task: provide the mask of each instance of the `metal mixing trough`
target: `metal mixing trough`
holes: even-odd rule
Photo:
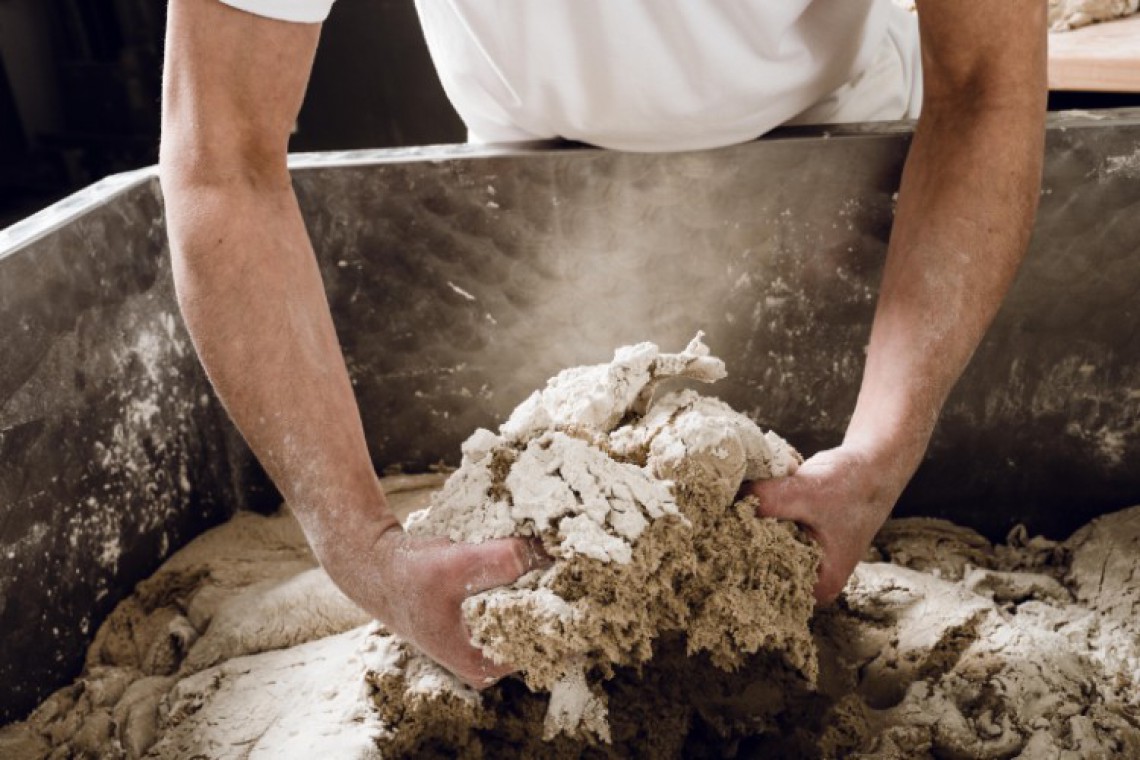
[[[453,148],[295,157],[293,177],[318,254],[377,466],[402,465],[410,471],[457,459],[459,442],[477,425],[491,425],[559,367],[605,359],[616,345],[646,339],[677,350],[700,328],[732,375],[715,392],[808,452],[837,443],[855,398],[901,167],[912,131],[906,123],[784,131],[753,143],[716,151],[669,155],[622,154],[567,146],[504,150]],[[181,544],[238,508],[269,508],[276,500],[213,398],[180,322],[172,288],[159,185],[152,170],[111,178],[0,234],[0,684],[0,723],[21,717],[45,695],[77,674],[89,639],[114,604]],[[1140,110],[1059,115],[1051,120],[1041,211],[1029,258],[1005,307],[946,409],[927,459],[897,512],[947,517],[999,538],[1015,523],[1059,537],[1096,515],[1140,500]]]

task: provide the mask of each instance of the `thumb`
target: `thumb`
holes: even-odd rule
[[[474,567],[466,586],[469,595],[509,584],[522,575],[533,570],[548,567],[552,564],[552,560],[543,550],[541,544],[537,539],[505,538],[485,542],[471,547]]]
[[[808,516],[803,504],[801,484],[794,475],[784,477],[753,481],[745,484],[744,494],[755,498],[757,502],[756,512],[758,516],[790,520],[803,523]]]

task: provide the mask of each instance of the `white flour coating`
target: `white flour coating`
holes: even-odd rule
[[[715,378],[718,366],[697,341],[679,355],[633,347],[609,364],[565,375],[590,402],[579,404],[557,379],[515,416],[511,434],[479,431],[464,445],[464,463],[414,522],[416,531],[536,536],[557,560],[553,567],[467,601],[463,611],[478,643],[527,665],[526,684],[514,677],[478,693],[353,608],[317,566],[292,515],[241,514],[182,549],[122,603],[99,630],[80,679],[48,698],[27,721],[0,728],[0,758],[219,758],[334,757],[525,758],[729,756],[851,758],[1140,758],[1140,507],[1104,516],[1060,543],[1015,530],[997,547],[971,530],[933,519],[891,520],[874,540],[873,560],[860,564],[837,605],[817,612],[808,635],[811,575],[817,556],[789,525],[755,518],[748,501],[733,501],[742,479],[790,474],[799,460],[792,448],[715,400],[684,389],[653,400],[645,391],[663,373]],[[385,479],[392,508],[402,515],[425,506],[440,477]]]
[[[925,758],[1140,758],[1140,573],[1140,511],[1139,507],[1102,517],[1060,543],[1014,531],[1008,544],[994,546],[973,531],[931,519],[890,521],[875,542],[879,561],[860,564],[839,605],[819,613],[814,627],[821,654],[820,691],[798,707],[787,683],[761,669],[734,703],[721,671],[685,672],[608,706],[612,713],[638,707],[648,719],[642,740],[676,737],[674,743],[643,745],[615,733],[612,753],[597,756],[680,757],[689,723],[679,722],[665,687],[677,685],[681,704],[752,716],[750,756],[898,759]],[[493,743],[486,715],[497,710],[494,691],[479,695],[373,624],[280,649],[236,656],[196,674],[181,675],[177,649],[170,652],[175,675],[148,675],[136,665],[174,621],[156,587],[210,564],[215,569],[175,593],[188,599],[223,585],[234,599],[258,579],[300,577],[312,567],[294,520],[286,513],[272,519],[247,514],[205,535],[170,561],[105,623],[84,676],[46,701],[27,722],[0,728],[0,757],[35,760],[41,758],[218,758],[336,757],[351,760],[382,757],[536,757],[580,757],[589,747],[541,743],[543,716],[510,724]],[[274,607],[275,627],[300,631],[310,625],[307,606],[320,600],[298,596],[291,607]],[[568,689],[555,706],[580,698],[582,690]],[[738,746],[710,744],[707,757]],[[439,485],[429,476],[418,502]],[[421,740],[397,743],[417,730]]]
[[[667,354],[650,342],[619,348],[610,363],[564,370],[524,401],[498,431],[477,430],[462,447],[463,462],[427,511],[410,516],[407,527],[411,534],[445,536],[457,541],[480,541],[508,536],[536,536],[556,563],[546,571],[531,573],[508,588],[488,591],[466,600],[463,611],[476,641],[490,658],[521,667],[531,687],[552,693],[544,731],[548,738],[562,732],[589,734],[609,742],[605,702],[597,683],[589,684],[585,672],[599,665],[607,667],[646,660],[656,637],[670,630],[697,632],[699,618],[684,611],[641,622],[644,633],[619,640],[601,622],[610,616],[579,585],[570,600],[554,590],[575,559],[630,566],[640,538],[651,525],[667,519],[688,536],[694,527],[678,505],[675,489],[687,482],[719,511],[728,508],[744,480],[789,475],[802,460],[788,444],[719,401],[686,389],[653,399],[658,383],[676,377],[710,383],[726,376],[724,362],[711,356],[699,334],[681,353]],[[658,587],[647,586],[641,603],[653,608],[659,594],[672,593],[667,582]],[[811,669],[811,652],[799,663]],[[530,630],[514,630],[520,619]],[[605,576],[608,582],[621,582],[621,576]]]
[[[1101,22],[1108,21],[1136,13],[1140,8],[1140,0],[1048,0],[1047,22],[1051,32],[1063,32]],[[893,0],[894,4],[910,11],[916,11],[916,0]]]
[[[611,734],[608,719],[608,709],[605,695],[592,691],[587,681],[583,668],[571,669],[566,677],[554,684],[551,690],[550,700],[543,728],[543,740],[549,741],[569,728],[581,725],[586,733],[597,736],[607,744],[611,742]]]
[[[550,380],[544,390],[535,392],[514,411],[500,429],[502,437],[513,443],[529,441],[552,429],[573,427],[603,434],[613,430],[627,413],[644,414],[659,381],[673,378],[689,378],[710,384],[724,378],[727,374],[722,360],[711,357],[699,334],[682,353],[662,354],[654,343],[644,343],[618,348],[611,363],[565,369]]]
[[[373,638],[397,646],[390,638],[366,634],[367,616],[344,597],[317,564],[294,517],[284,509],[272,517],[241,511],[228,522],[198,537],[172,557],[113,611],[97,632],[81,677],[45,700],[26,721],[0,728],[0,758],[129,758],[240,757],[329,756],[345,758],[376,756],[374,740],[379,725],[360,718],[367,703],[362,661],[356,650]],[[443,477],[429,476],[385,478],[385,486],[394,509],[421,508]],[[355,628],[353,635],[337,635]]]
[[[726,376],[723,362],[711,356],[698,336],[681,354],[663,354],[650,342],[617,349],[612,363],[566,369],[520,404],[501,427],[499,435],[480,428],[462,445],[463,462],[433,504],[435,509],[409,516],[407,530],[416,535],[445,535],[456,541],[481,541],[515,535],[537,535],[546,530],[559,529],[563,539],[549,549],[554,556],[584,553],[599,559],[629,562],[631,545],[651,519],[680,515],[667,483],[655,478],[646,468],[615,461],[591,442],[568,436],[564,430],[594,438],[608,434],[628,412],[643,413],[659,380],[684,377],[711,383]],[[503,493],[495,493],[495,451],[511,457],[497,465],[509,468]]]
[[[374,642],[366,626],[283,649],[233,658],[215,667],[180,680],[163,702],[161,738],[149,749],[151,758],[242,758],[271,760],[282,757],[326,757],[351,760],[380,757],[373,738],[384,729],[377,715],[367,707],[367,687],[360,674],[368,665],[369,646]],[[198,715],[204,704],[208,706],[208,717]]]
[[[1048,9],[1048,23],[1052,31],[1065,31],[1129,15],[1137,12],[1140,7],[1140,0],[1049,0]]]
[[[818,626],[822,649],[831,650],[844,669],[860,673],[859,687],[870,736],[865,757],[1074,758],[1140,757],[1140,713],[1137,708],[1140,584],[1135,572],[1140,548],[1140,507],[1096,519],[1063,543],[1026,538],[1016,530],[1007,546],[991,547],[980,535],[936,521],[896,521],[875,542],[894,560],[926,568],[926,573],[889,564],[861,563],[844,592],[846,615],[827,614]]]

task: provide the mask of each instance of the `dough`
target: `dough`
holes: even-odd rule
[[[1140,0],[1048,0],[1048,13],[1047,20],[1051,32],[1062,32],[1099,22],[1107,21],[1136,13],[1140,8]],[[912,12],[916,10],[915,0],[893,0],[894,4]]]
[[[465,619],[475,641],[492,659],[519,667],[530,690],[551,693],[543,734],[547,740],[562,732],[591,741],[610,739],[604,683],[617,666],[637,666],[652,660],[655,644],[666,635],[682,636],[689,655],[704,654],[718,669],[733,671],[759,649],[776,653],[809,683],[815,678],[815,653],[808,628],[818,553],[792,524],[756,519],[754,503],[735,499],[743,481],[791,474],[802,460],[788,444],[721,402],[688,389],[653,398],[658,383],[675,377],[711,383],[725,376],[724,363],[712,357],[698,336],[681,354],[663,354],[650,342],[618,349],[611,363],[565,370],[518,407],[497,434],[481,429],[463,445],[463,462],[428,510],[409,516],[407,528],[411,534],[447,536],[456,541],[478,541],[516,535],[537,537],[555,561],[551,568],[529,574],[511,586],[475,595],[464,604]]]
[[[333,635],[356,629],[360,638],[369,619],[342,595],[318,566],[292,513],[284,509],[269,517],[241,511],[227,523],[204,534],[179,551],[117,607],[99,629],[87,655],[84,672],[75,683],[54,693],[25,721],[0,728],[0,758],[140,758],[153,749],[152,756],[173,758],[194,755],[183,748],[194,745],[207,757],[246,756],[230,738],[247,730],[266,732],[268,723],[293,715],[289,730],[305,726],[291,738],[321,736],[312,712],[305,712],[313,703],[312,681],[357,683],[357,689],[335,690],[358,706],[363,680],[359,660],[353,657],[356,639],[345,642]],[[385,478],[392,508],[406,512],[424,506],[444,475]],[[273,667],[278,658],[294,665],[269,688],[261,689],[238,709],[224,702],[230,683],[223,674],[236,672],[237,689],[275,679]],[[201,684],[214,687],[203,691],[216,727],[204,731],[194,720],[181,727],[187,703],[178,703],[178,695],[195,692]],[[336,652],[325,660],[310,657],[302,642],[313,642],[318,651]],[[267,651],[251,670],[240,669],[244,657]],[[357,723],[336,724],[336,736],[348,736]],[[281,745],[271,745],[270,756],[281,757]],[[200,679],[194,672],[209,667]]]
[[[1095,23],[1114,19],[1135,13],[1140,9],[1140,0],[1049,0],[1048,11],[1048,20],[1051,31],[1063,31],[1073,29]]]
[[[1103,516],[1062,542],[1030,536],[1020,527],[998,546],[966,528],[930,518],[887,523],[836,604],[809,617],[806,596],[816,552],[791,526],[755,519],[730,484],[743,478],[789,473],[798,460],[792,450],[716,401],[684,389],[653,399],[649,390],[668,375],[714,380],[723,368],[696,342],[679,355],[662,354],[647,345],[620,351],[612,364],[572,371],[529,400],[498,432],[480,431],[464,446],[464,465],[446,481],[438,475],[384,481],[400,515],[432,505],[409,522],[410,531],[482,538],[530,531],[558,559],[554,567],[468,601],[464,615],[485,647],[526,665],[525,673],[477,694],[351,607],[317,566],[288,510],[269,517],[244,512],[189,544],[121,604],[99,630],[80,679],[47,699],[27,721],[0,728],[0,758],[544,757],[1065,758],[1140,757],[1140,576],[1140,507]]]

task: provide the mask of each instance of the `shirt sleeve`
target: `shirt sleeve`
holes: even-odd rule
[[[285,21],[301,23],[321,23],[327,18],[334,0],[221,0],[224,4],[256,15]]]

